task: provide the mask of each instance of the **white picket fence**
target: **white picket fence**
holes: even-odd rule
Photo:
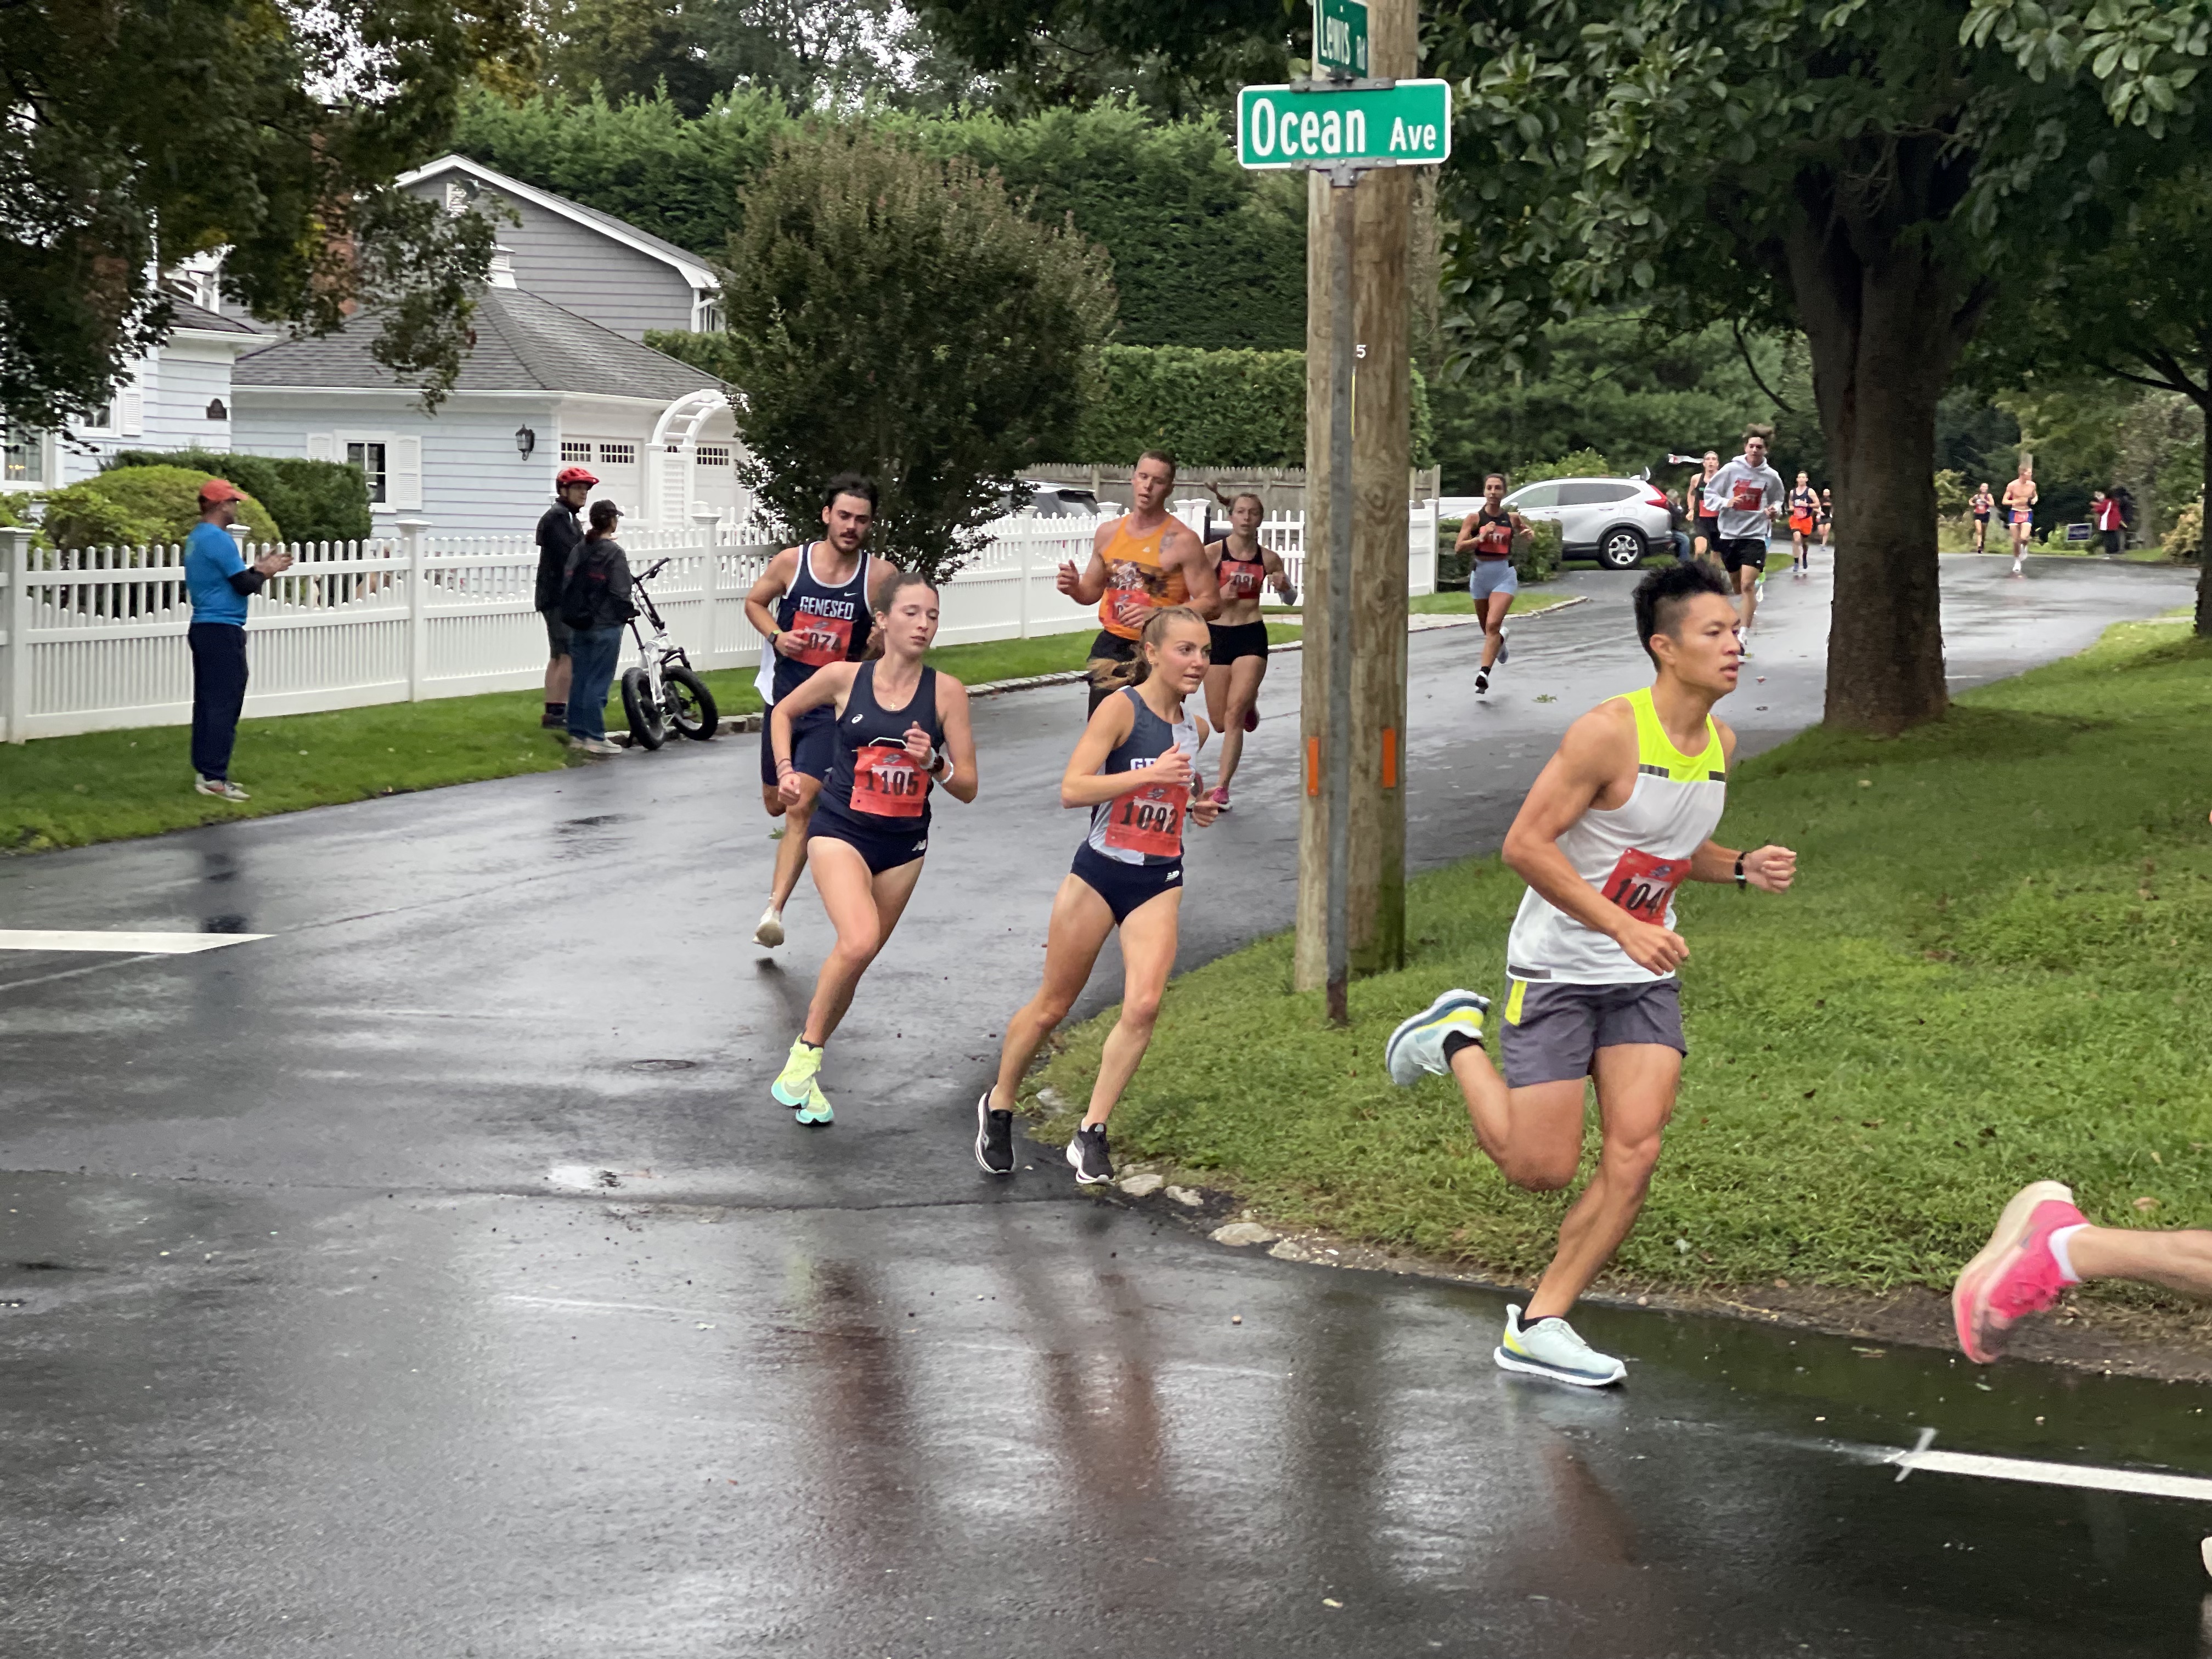
[[[529,538],[436,538],[426,523],[402,520],[398,536],[356,543],[289,545],[295,563],[248,601],[249,717],[526,689],[541,682],[547,653],[544,622],[533,608],[537,552]],[[7,740],[189,721],[192,674],[185,636],[191,618],[179,545],[33,553],[27,532],[0,528],[0,707]],[[1055,588],[1059,565],[1088,561],[1097,520],[1023,517],[1000,521],[986,549],[945,586],[939,641],[951,645],[1078,631],[1096,627],[1095,608],[1074,605]],[[744,614],[744,599],[775,547],[744,540],[745,528],[708,524],[689,531],[624,534],[634,571],[667,560],[650,589],[672,634],[700,668],[755,665],[761,641]],[[1433,591],[1434,505],[1421,504],[1408,520],[1413,592]],[[1268,522],[1261,531],[1303,589],[1303,515]]]

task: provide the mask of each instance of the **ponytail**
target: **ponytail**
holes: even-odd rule
[[[1139,635],[1139,653],[1133,665],[1127,684],[1140,685],[1150,676],[1152,663],[1144,653],[1144,647],[1157,647],[1162,645],[1170,629],[1179,623],[1187,622],[1202,628],[1206,628],[1206,619],[1188,605],[1154,608]]]

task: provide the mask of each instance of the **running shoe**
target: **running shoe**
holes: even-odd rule
[[[1474,680],[1474,689],[1478,695],[1486,695],[1489,687],[1489,671],[1486,669],[1479,669]]]
[[[1079,1127],[1066,1149],[1067,1162],[1074,1169],[1079,1184],[1100,1184],[1111,1182],[1113,1175],[1105,1124]]]
[[[1211,799],[1221,811],[1225,812],[1231,810],[1231,802],[1228,788],[1224,786],[1214,787],[1211,793]]]
[[[978,1165],[988,1175],[1008,1176],[1014,1172],[1015,1164],[1012,1142],[1012,1114],[1009,1110],[994,1109],[990,1105],[993,1090],[987,1087],[979,1098],[976,1109],[978,1126],[974,1151]]]
[[[764,913],[753,937],[755,944],[769,948],[779,946],[785,942],[785,931],[781,921],[780,909],[772,904]]]
[[[1522,1309],[1509,1304],[1504,1336],[1493,1356],[1498,1367],[1587,1388],[1606,1387],[1621,1382],[1626,1374],[1624,1361],[1591,1349],[1563,1317],[1541,1318],[1525,1328],[1521,1324]]]
[[[1500,634],[1500,647],[1496,661],[1496,666],[1502,667],[1510,660],[1510,630],[1501,628]]]
[[[1489,1006],[1488,999],[1464,988],[1449,989],[1426,1008],[1398,1024],[1388,1040],[1385,1050],[1386,1067],[1394,1084],[1402,1087],[1413,1085],[1423,1073],[1448,1074],[1450,1068],[1444,1054],[1445,1039],[1455,1031],[1480,1044],[1483,1037],[1483,1017]]]
[[[210,778],[196,774],[195,792],[233,803],[242,803],[251,799],[250,794],[240,786],[227,779]]]
[[[794,1039],[782,1071],[771,1085],[771,1094],[779,1103],[795,1109],[805,1109],[814,1090],[824,1054],[823,1048],[807,1043],[803,1037]]]
[[[829,1125],[833,1120],[834,1115],[831,1104],[817,1081],[811,1085],[806,1099],[794,1111],[794,1121],[799,1125],[812,1127]]]
[[[1986,1364],[1994,1358],[2009,1328],[2021,1318],[2051,1307],[2068,1285],[2050,1243],[2051,1234],[2062,1228],[2086,1224],[2086,1218],[2073,1203],[2071,1189],[2060,1182],[2045,1181],[2027,1184],[2008,1202],[1988,1243],[1961,1273],[1952,1294],[1955,1329],[1962,1349],[1971,1360]]]
[[[1255,705],[1246,711],[1243,720],[1243,729],[1248,732],[1255,731],[1260,721]]]

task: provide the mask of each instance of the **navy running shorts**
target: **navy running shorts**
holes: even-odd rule
[[[1105,900],[1117,927],[1137,909],[1164,892],[1181,890],[1183,868],[1181,860],[1162,865],[1128,865],[1102,855],[1086,842],[1078,847],[1071,872]]]
[[[827,780],[832,767],[836,743],[835,707],[826,704],[809,711],[793,722],[792,759],[796,771],[821,781]],[[764,716],[761,732],[760,759],[763,786],[771,790],[778,786],[779,777],[772,738],[772,720]]]

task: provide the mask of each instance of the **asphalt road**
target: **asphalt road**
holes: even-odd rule
[[[975,1170],[966,1142],[1003,1017],[1033,988],[1048,902],[1079,833],[1052,787],[1081,715],[1070,687],[979,703],[982,801],[941,806],[928,872],[824,1071],[838,1125],[804,1133],[766,1097],[828,939],[807,886],[774,960],[749,945],[771,859],[750,739],[0,865],[0,927],[256,932],[270,938],[189,957],[0,954],[0,1653],[70,1656],[1003,1656],[2179,1655],[2212,1651],[2198,1504],[1894,1470],[1880,1460],[1934,1426],[1945,1447],[2097,1466],[2212,1468],[2206,1390],[2007,1367],[1977,1376],[1946,1356],[1596,1305],[1577,1324],[1633,1363],[1624,1390],[1593,1397],[1492,1370],[1501,1297],[1468,1288],[1277,1261],[1084,1194],[1045,1157],[1002,1187]],[[1492,696],[1471,696],[1472,630],[1417,636],[1408,769],[1418,864],[1490,848],[1566,718],[1643,677],[1620,577],[1578,574],[1591,603],[1522,625]],[[2106,623],[2180,603],[2186,580],[2160,570],[2051,559],[2011,584],[2001,560],[1947,560],[1945,605],[1954,678],[1972,684],[2081,647]],[[1278,662],[1232,816],[1194,846],[1184,951],[1195,962],[1288,921],[1292,904],[1296,659]],[[1723,709],[1756,749],[1817,716],[1828,584],[1771,582],[1750,682]]]

